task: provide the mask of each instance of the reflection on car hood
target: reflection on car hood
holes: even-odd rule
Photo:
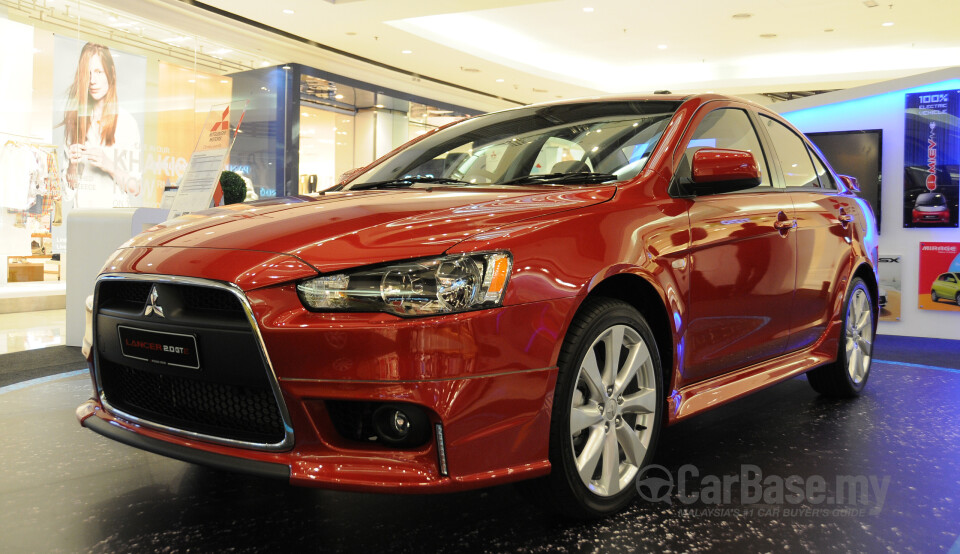
[[[224,207],[186,215],[163,223],[131,239],[123,246],[219,248],[273,252],[295,255],[323,272],[370,264],[439,254],[474,234],[528,218],[584,207],[609,200],[615,193],[615,186],[542,191],[500,189],[484,191],[459,188],[435,188],[431,190],[373,191],[329,193],[318,198],[294,197]]]
[[[919,212],[940,212],[947,211],[947,207],[944,205],[936,205],[932,206],[916,206],[914,209]]]

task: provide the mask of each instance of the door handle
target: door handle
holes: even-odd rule
[[[773,224],[774,228],[779,231],[784,237],[788,231],[797,227],[797,219],[788,219],[786,215],[782,210],[777,215],[777,220]]]
[[[848,224],[854,220],[854,216],[851,214],[847,214],[843,208],[840,208],[839,212],[838,219],[842,227],[846,228]]]

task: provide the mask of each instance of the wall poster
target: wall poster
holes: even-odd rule
[[[918,291],[919,308],[928,310],[949,311],[960,313],[960,243],[932,242],[921,242],[920,247]]]
[[[146,58],[112,49],[104,45],[57,35],[54,42],[54,118],[53,141],[62,148],[60,167],[64,174],[66,205],[79,208],[138,207],[142,205],[141,167],[146,87]]]
[[[901,321],[901,294],[902,288],[901,255],[895,255],[879,254],[879,285],[880,321]]]
[[[960,163],[960,125],[957,120],[960,113],[960,90],[930,92],[906,94],[904,158],[904,192],[903,227],[958,227],[958,186],[958,167]]]

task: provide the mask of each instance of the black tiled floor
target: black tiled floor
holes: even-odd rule
[[[657,460],[674,478],[683,464],[694,464],[701,475],[737,475],[744,464],[756,465],[766,476],[797,476],[806,483],[821,475],[828,484],[826,494],[833,496],[837,475],[889,478],[882,505],[871,494],[862,514],[836,516],[826,504],[748,504],[736,488],[728,503],[683,505],[675,495],[666,503],[636,503],[620,515],[590,523],[563,521],[540,510],[512,486],[441,496],[372,495],[294,488],[283,483],[220,472],[160,457],[112,442],[76,425],[73,409],[90,394],[86,375],[59,379],[15,390],[0,389],[0,424],[4,428],[0,451],[0,551],[321,551],[416,552],[439,551],[693,551],[697,550],[764,551],[946,551],[959,540],[960,510],[960,371],[876,362],[865,395],[854,401],[829,401],[815,395],[802,376],[663,431]],[[690,478],[691,490],[702,481]],[[929,362],[913,356],[912,363]],[[828,515],[811,512],[827,508]]]

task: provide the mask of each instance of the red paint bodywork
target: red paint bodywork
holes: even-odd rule
[[[941,210],[921,211],[915,208],[912,211],[912,222],[915,224],[930,223],[950,223],[950,213],[948,207],[943,207]]]
[[[248,298],[293,423],[295,443],[288,452],[265,452],[202,442],[140,426],[110,415],[95,397],[77,411],[81,421],[96,416],[136,433],[206,451],[289,465],[293,483],[357,490],[449,491],[528,478],[549,473],[548,440],[558,355],[566,330],[584,298],[600,289],[659,304],[637,305],[657,330],[658,346],[667,369],[667,423],[672,423],[806,371],[836,358],[840,331],[840,312],[849,280],[858,271],[875,284],[876,234],[869,208],[841,185],[833,192],[781,191],[686,198],[667,194],[671,179],[696,125],[711,108],[732,106],[777,117],[758,105],[713,95],[690,97],[678,109],[643,171],[634,179],[614,185],[554,187],[487,187],[475,190],[453,187],[330,193],[318,198],[299,197],[230,206],[169,221],[129,241],[105,264],[104,273],[180,275],[236,284]],[[508,249],[515,263],[501,308],[452,315],[406,319],[383,313],[316,313],[305,310],[296,293],[296,282],[319,274],[412,257]],[[337,399],[411,402],[426,408],[434,422],[443,423],[450,476],[440,476],[435,441],[411,450],[353,443],[341,438],[333,428],[323,401]]]

